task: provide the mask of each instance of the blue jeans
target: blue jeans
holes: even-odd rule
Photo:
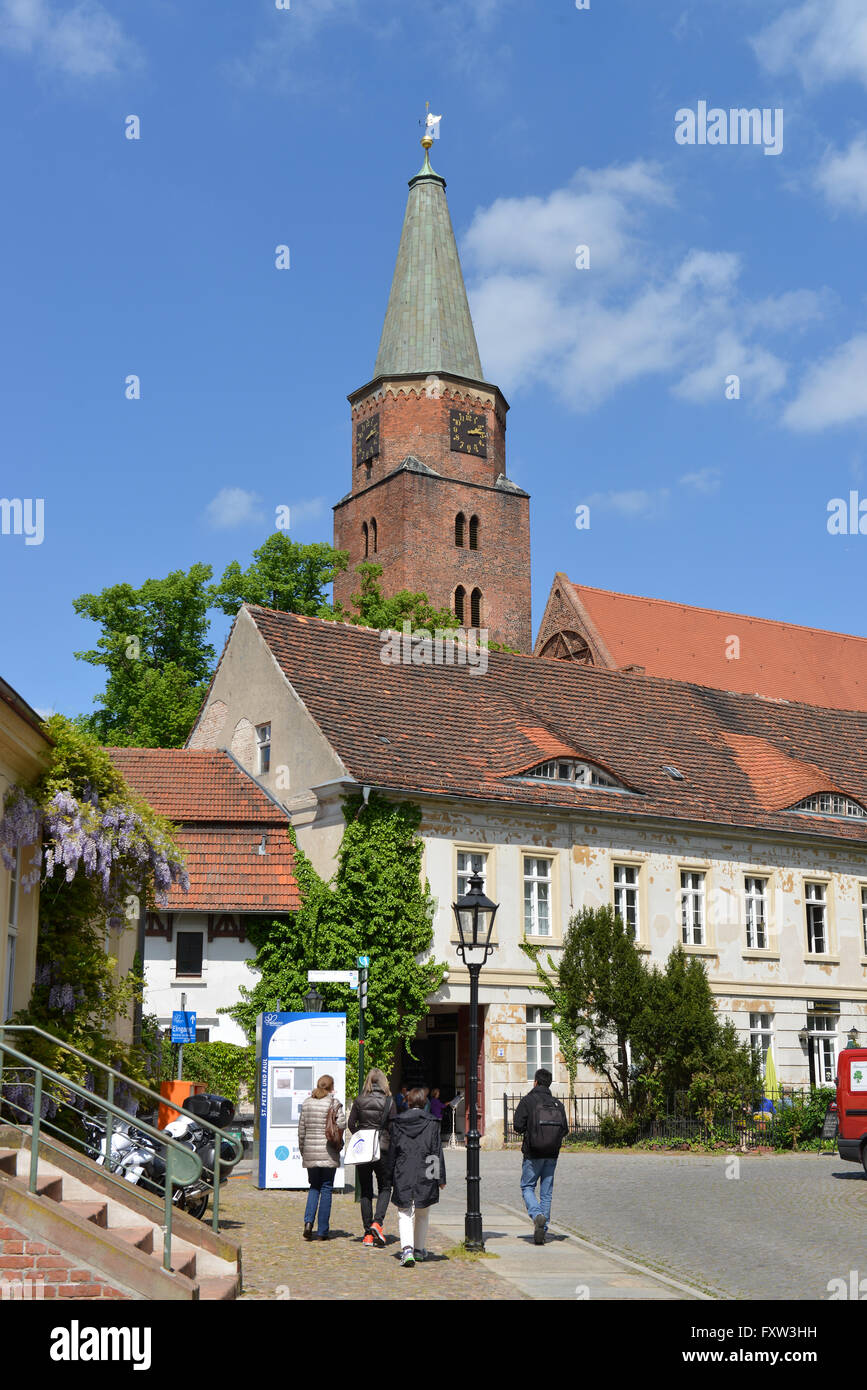
[[[545,1217],[546,1230],[550,1219],[555,1171],[557,1161],[556,1157],[542,1158],[532,1158],[524,1157],[522,1166],[521,1183],[522,1197],[531,1220],[541,1213]],[[540,1195],[537,1201],[535,1189],[538,1182],[540,1186]]]
[[[332,1202],[333,1186],[336,1168],[323,1167],[307,1169],[310,1186],[305,1211],[304,1220],[305,1224],[312,1224],[317,1215],[318,1205],[318,1234],[321,1236],[328,1231]]]

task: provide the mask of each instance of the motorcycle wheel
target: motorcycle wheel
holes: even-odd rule
[[[182,1194],[177,1203],[178,1207],[189,1215],[194,1219],[203,1220],[208,1207],[209,1194],[205,1193],[201,1197],[195,1198],[188,1202]]]

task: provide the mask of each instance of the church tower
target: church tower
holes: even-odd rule
[[[359,582],[354,568],[365,558],[383,566],[382,590],[387,596],[404,589],[425,592],[433,606],[454,611],[465,627],[488,628],[491,639],[526,653],[531,651],[529,496],[506,477],[505,442],[507,403],[498,387],[484,380],[442,177],[435,173],[429,162],[430,137],[426,133],[424,165],[411,182],[394,275],[372,380],[349,395],[352,415],[352,489],[334,508],[334,546],[349,552],[349,570],[334,580],[334,598],[347,606]]]

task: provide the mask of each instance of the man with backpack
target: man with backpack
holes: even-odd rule
[[[551,1211],[555,1168],[561,1145],[568,1132],[568,1124],[563,1103],[553,1097],[550,1090],[552,1073],[542,1067],[535,1072],[534,1089],[521,1099],[514,1115],[513,1129],[523,1137],[522,1148],[523,1159],[521,1181],[522,1196],[529,1215],[534,1224],[534,1243],[543,1246]],[[540,1188],[538,1200],[536,1194],[537,1183]]]

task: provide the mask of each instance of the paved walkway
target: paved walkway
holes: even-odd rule
[[[486,1250],[497,1259],[470,1261],[445,1254],[464,1238],[465,1188],[463,1181],[447,1188],[432,1216],[429,1260],[410,1269],[400,1267],[395,1212],[391,1207],[386,1224],[388,1247],[371,1250],[361,1246],[360,1213],[351,1193],[335,1195],[331,1223],[333,1240],[304,1242],[301,1235],[306,1192],[261,1191],[254,1188],[248,1172],[230,1179],[221,1198],[221,1226],[242,1244],[244,1299],[441,1301],[468,1300],[681,1300],[707,1297],[699,1290],[648,1270],[639,1263],[615,1255],[554,1225],[544,1248],[535,1246],[526,1212],[502,1203],[486,1202],[484,1212]]]
[[[701,1290],[653,1272],[637,1262],[614,1255],[552,1223],[545,1247],[535,1246],[527,1211],[504,1204],[485,1202],[483,1213],[486,1251],[499,1257],[488,1266],[514,1291],[508,1296],[547,1300],[688,1300],[708,1298]],[[438,1233],[443,1233],[452,1247],[464,1238],[465,1192],[447,1188],[431,1221]]]

